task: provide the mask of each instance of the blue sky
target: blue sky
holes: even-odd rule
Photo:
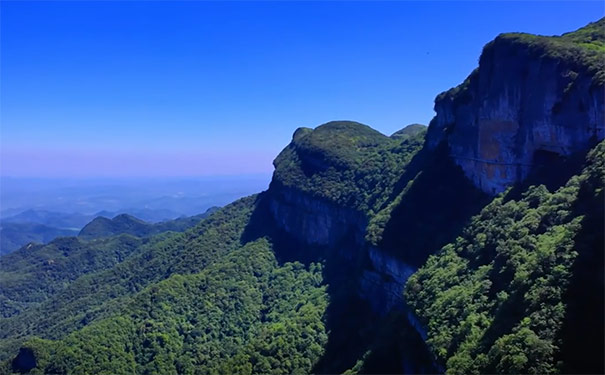
[[[495,2],[482,1],[366,2],[156,2],[131,1],[1,2],[1,175],[53,177],[185,176],[271,172],[273,159],[288,142],[298,126],[313,127],[331,120],[348,119],[365,123],[388,135],[410,123],[428,123],[433,115],[433,98],[440,92],[458,84],[475,68],[483,45],[502,32],[518,31],[550,35],[571,31],[603,16],[603,2],[523,1]]]

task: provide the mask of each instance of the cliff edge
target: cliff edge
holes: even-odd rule
[[[497,194],[509,186],[524,180],[535,166],[547,165],[555,159],[586,152],[605,137],[604,85],[605,81],[605,18],[573,32],[554,37],[539,36],[519,33],[502,34],[485,46],[477,69],[460,85],[437,96],[434,107],[436,115],[429,125],[426,145],[432,150],[443,142],[447,143],[450,156],[478,188],[489,194]]]

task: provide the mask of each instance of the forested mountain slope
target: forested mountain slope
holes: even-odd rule
[[[36,285],[31,288],[22,288],[18,281],[1,290],[7,294],[14,290],[19,300],[34,304],[25,310],[6,310],[9,317],[0,320],[1,352],[5,355],[10,355],[18,344],[34,334],[44,338],[58,338],[109,314],[119,307],[123,299],[136,293],[151,283],[165,279],[174,273],[188,273],[201,270],[209,263],[235,248],[246,225],[255,201],[253,197],[235,202],[184,233],[166,232],[142,241],[127,234],[83,243],[74,237],[63,240],[82,244],[83,253],[76,248],[64,248],[75,251],[61,262],[70,265],[77,265],[87,258],[86,251],[99,252],[105,243],[125,238],[140,242],[139,246],[130,247],[130,254],[115,265],[116,247],[111,247],[98,258],[101,262],[94,263],[97,267],[96,272],[82,273],[78,267],[70,267],[68,272],[63,273],[52,264],[46,269],[33,266],[38,258],[45,265],[48,252],[54,250],[53,244],[36,251],[21,254],[24,258],[17,267],[23,268],[23,276]],[[51,283],[36,279],[39,274],[50,275]],[[114,261],[114,267],[98,267]],[[55,288],[50,287],[55,279],[60,281]],[[17,255],[22,252],[3,257],[3,261]],[[10,273],[4,274],[4,265],[2,282]],[[15,268],[12,273],[19,275]],[[61,251],[59,255],[68,255]],[[32,271],[27,273],[28,266]]]
[[[586,166],[580,174],[571,178],[564,186],[551,193],[543,185],[532,186],[520,194],[514,190],[495,199],[474,217],[458,238],[435,255],[411,277],[406,286],[406,296],[410,306],[428,328],[428,344],[451,373],[530,373],[543,374],[558,371],[565,373],[591,372],[603,366],[603,292],[604,212],[605,143],[601,143],[588,154]]]
[[[111,268],[120,263],[144,246],[157,242],[157,238],[151,241],[147,238],[153,234],[171,231],[182,231],[197,224],[216,209],[212,209],[203,214],[154,224],[147,223],[127,215],[119,215],[113,220],[102,218],[96,218],[83,229],[84,233],[77,237],[66,237],[58,238],[45,245],[39,244],[30,244],[13,253],[0,257],[0,268],[3,273],[0,282],[0,305],[3,318],[13,316],[25,310],[36,306],[63,289],[83,275]],[[109,228],[96,224],[100,222],[110,224]]]
[[[198,273],[183,276],[176,274],[167,279],[144,289],[130,300],[113,316],[96,322],[55,342],[31,340],[12,364],[14,368],[28,368],[28,359],[35,358],[37,370],[44,373],[193,373],[203,367],[202,371],[228,374],[253,372],[258,373],[276,372],[280,373],[309,372],[323,351],[327,336],[321,317],[327,303],[325,287],[321,287],[321,267],[313,266],[307,271],[303,265],[292,262],[278,267],[268,241],[261,240],[249,243]]]

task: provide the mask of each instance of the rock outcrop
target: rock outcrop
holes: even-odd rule
[[[450,155],[477,187],[489,194],[495,194],[526,178],[534,165],[547,163],[557,157],[585,152],[605,137],[604,72],[603,46],[597,43],[591,46],[591,41],[605,31],[605,22],[601,20],[575,32],[558,37],[542,37],[524,34],[502,34],[485,47],[477,69],[459,86],[439,95],[435,102],[436,115],[430,124],[427,136],[427,147],[434,149],[443,141],[448,144]]]
[[[322,125],[314,129],[300,128],[294,133],[292,141],[274,161],[275,171],[267,196],[267,205],[269,213],[277,228],[307,248],[321,248],[322,257],[337,256],[338,262],[354,271],[358,295],[367,301],[375,312],[382,315],[394,308],[403,306],[402,290],[407,279],[414,271],[413,267],[377,246],[373,246],[366,241],[366,233],[370,217],[387,203],[389,194],[393,194],[404,167],[423,144],[423,136],[426,127],[421,125],[408,126],[390,138],[362,124],[346,121],[337,121]],[[386,161],[390,170],[384,166]]]
[[[367,250],[367,254],[370,260],[368,268],[364,269],[361,278],[359,288],[359,294],[362,298],[370,303],[372,310],[383,316],[393,309],[399,309],[404,306],[403,289],[407,280],[416,270],[416,268],[376,247],[370,246]]]
[[[298,240],[308,245],[334,247],[346,237],[353,243],[362,246],[367,220],[362,213],[350,208],[339,206],[327,200],[318,198],[292,188],[281,186],[277,183],[273,183],[270,190],[271,195],[269,203],[269,209],[277,226]],[[344,252],[343,256],[351,258],[351,254]]]
[[[359,281],[358,295],[369,303],[373,311],[383,316],[393,309],[402,308],[404,303],[402,290],[407,280],[417,268],[377,247],[367,244],[364,238],[367,225],[367,218],[362,212],[335,204],[300,191],[273,183],[270,191],[268,205],[272,218],[279,229],[309,246],[321,246],[335,252],[342,261],[350,264],[363,264]]]

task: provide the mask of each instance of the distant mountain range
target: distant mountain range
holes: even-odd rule
[[[145,236],[169,230],[181,231],[185,228],[195,224],[204,217],[218,208],[212,207],[204,213],[192,216],[179,215],[169,210],[134,209],[125,213],[114,213],[106,211],[101,211],[93,215],[86,215],[79,213],[65,213],[31,209],[0,220],[0,255],[7,254],[31,242],[44,244],[58,237],[79,235],[89,238],[93,238],[121,233],[127,233],[139,236]]]
[[[202,214],[189,217],[184,217],[173,220],[165,221],[157,223],[149,223],[127,214],[120,214],[111,219],[101,216],[97,217],[89,223],[79,232],[78,236],[85,239],[101,238],[121,234],[128,234],[139,237],[145,237],[167,231],[183,231],[188,228],[193,226],[212,213],[219,209],[218,207],[212,207]]]
[[[100,211],[93,214],[83,214],[78,212],[68,213],[44,210],[30,209],[14,215],[2,217],[1,222],[24,223],[35,223],[60,228],[75,228],[80,229],[96,217],[102,216],[111,218],[120,214],[129,214],[137,217],[144,221],[157,222],[174,219],[186,215],[167,209],[141,209],[134,208],[130,209],[125,209],[117,211]]]
[[[148,223],[158,223],[198,215],[215,206],[221,206],[241,197],[266,188],[270,179],[269,175],[243,175],[241,176],[215,176],[192,178],[91,179],[84,180],[64,179],[42,179],[2,177],[0,192],[2,198],[0,216],[0,255],[9,253],[30,242],[45,243],[59,236],[76,235],[87,224],[97,217],[112,218],[122,214],[126,214]]]

